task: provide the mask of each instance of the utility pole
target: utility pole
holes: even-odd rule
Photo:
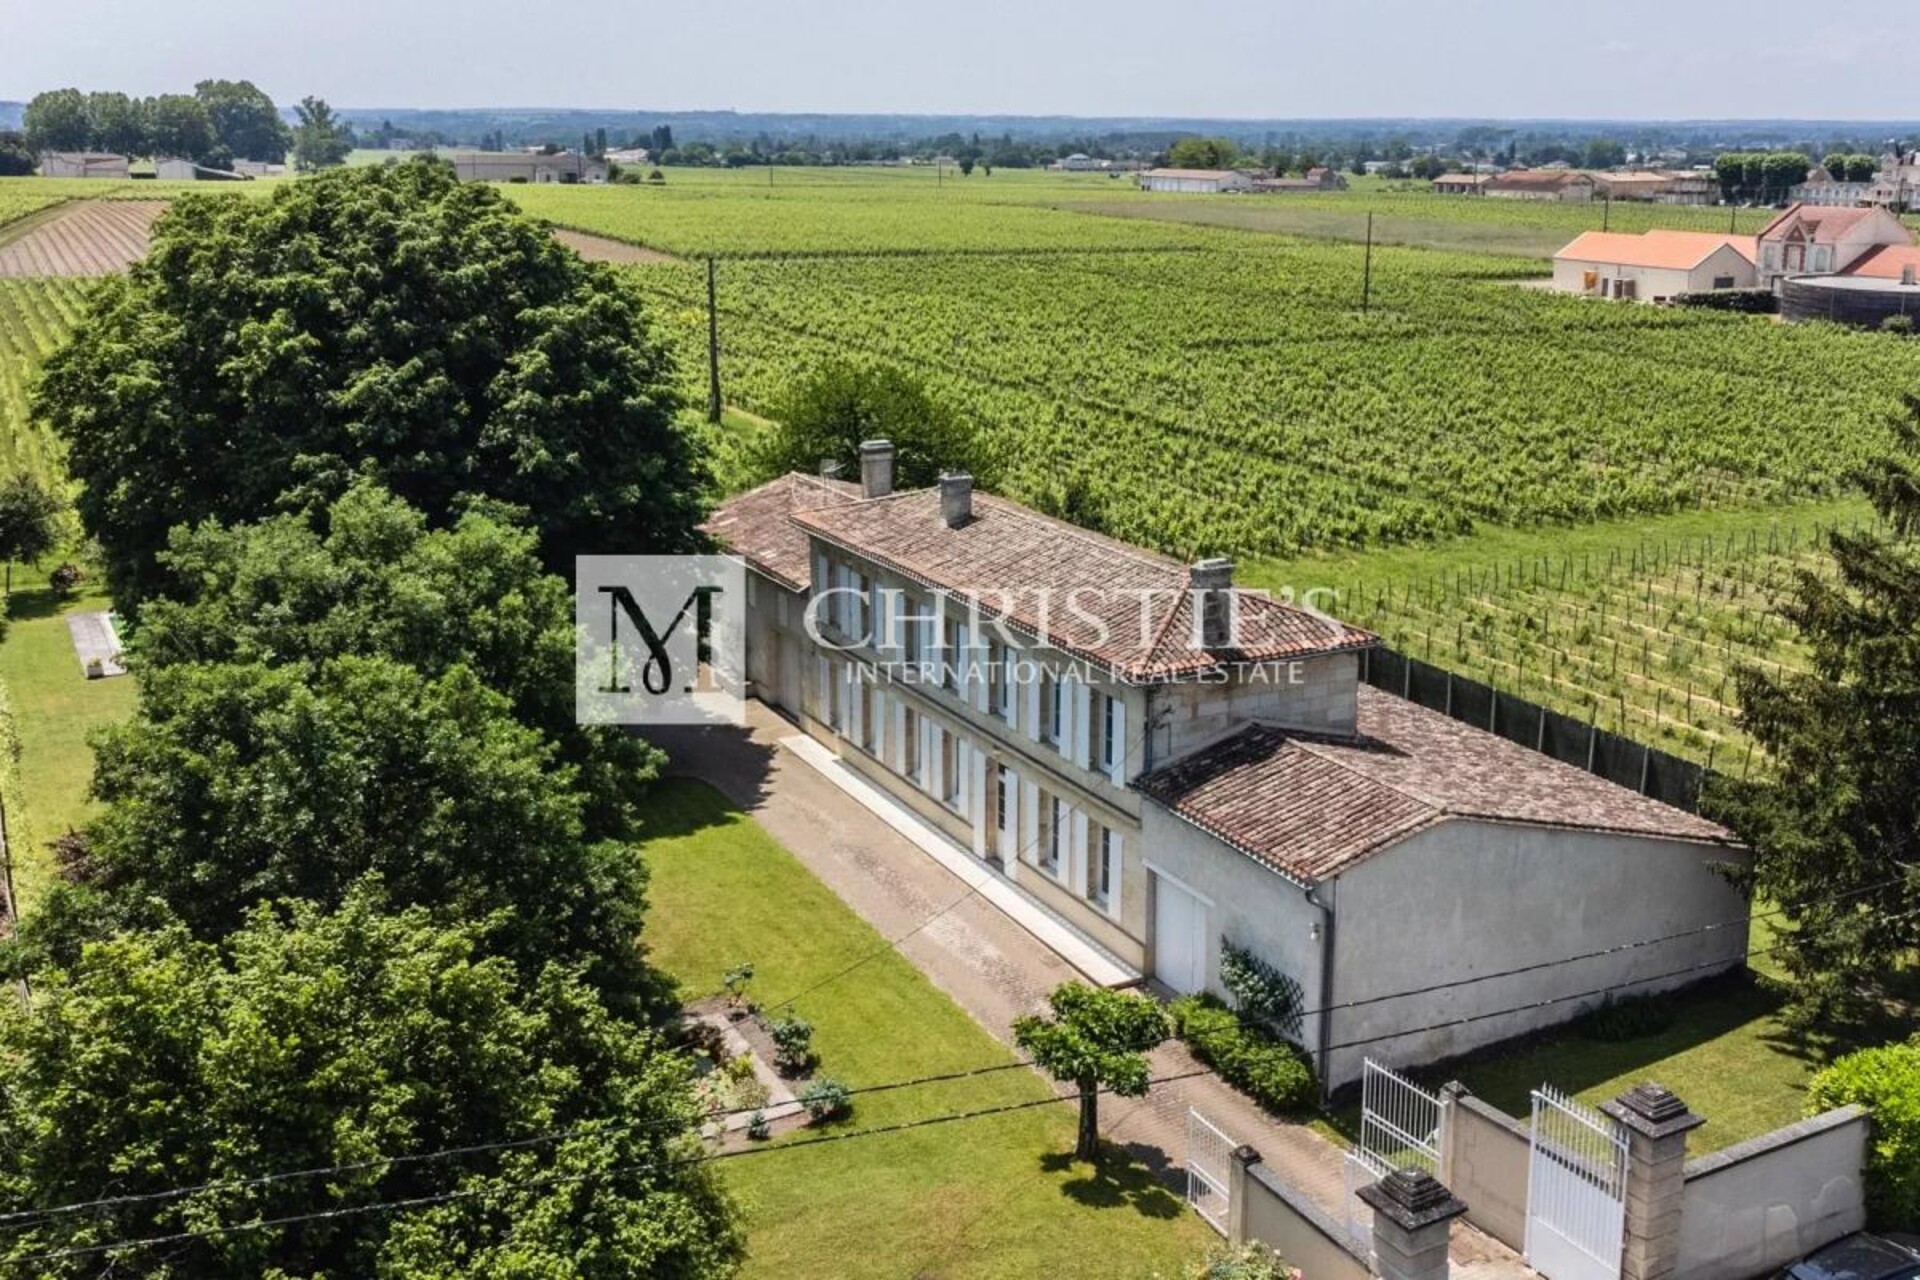
[[[1366,242],[1363,276],[1363,292],[1362,309],[1364,315],[1370,308],[1371,255],[1373,239],[1373,213],[1370,209],[1367,215]]]
[[[718,424],[722,417],[722,397],[719,362],[720,353],[716,297],[716,261],[710,254],[707,259],[707,289],[709,344],[709,386],[708,423]]]

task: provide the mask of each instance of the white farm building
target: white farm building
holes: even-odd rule
[[[1638,234],[1587,231],[1554,255],[1553,289],[1557,292],[1663,303],[1681,294],[1756,287],[1753,237],[1682,231],[1656,230]]]
[[[1145,171],[1138,176],[1141,190],[1195,194],[1211,194],[1249,192],[1253,190],[1253,180],[1243,173],[1233,170],[1159,168]]]

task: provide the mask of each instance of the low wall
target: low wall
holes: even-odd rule
[[[1436,1176],[1468,1206],[1467,1221],[1515,1251],[1524,1250],[1528,1188],[1530,1139],[1525,1124],[1477,1098],[1456,1082],[1442,1088],[1441,1098],[1448,1105],[1444,1146]]]
[[[1870,1132],[1864,1110],[1849,1105],[1686,1163],[1679,1273],[1691,1280],[1740,1280],[1768,1274],[1791,1260],[1864,1226],[1865,1216],[1861,1176]]]
[[[1286,1262],[1312,1280],[1371,1280],[1369,1262],[1352,1251],[1340,1226],[1325,1211],[1285,1183],[1278,1173],[1256,1160],[1244,1166],[1244,1177],[1234,1178],[1234,1194],[1240,1202],[1230,1206],[1234,1243],[1255,1240],[1277,1251]]]

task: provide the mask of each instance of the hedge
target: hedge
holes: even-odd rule
[[[1171,1006],[1176,1032],[1202,1062],[1218,1071],[1222,1077],[1274,1113],[1299,1113],[1313,1109],[1318,1099],[1318,1087],[1313,1070],[1298,1048],[1249,1025],[1211,996],[1185,996]]]
[[[1809,1090],[1809,1115],[1847,1104],[1859,1104],[1871,1112],[1872,1140],[1867,1163],[1867,1203],[1870,1219],[1881,1228],[1920,1228],[1920,1037],[1906,1043],[1862,1050],[1843,1056],[1813,1078]]]

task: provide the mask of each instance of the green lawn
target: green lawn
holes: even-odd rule
[[[1204,1248],[1212,1234],[1178,1199],[1135,1166],[1099,1176],[1062,1158],[1072,1145],[1072,1110],[1065,1104],[788,1152],[773,1151],[722,1162],[725,1178],[748,1210],[750,1277],[916,1278],[1141,1277],[1174,1271]],[[854,1087],[1011,1061],[1011,1055],[758,826],[703,784],[674,780],[657,789],[647,857],[652,874],[647,938],[655,961],[678,979],[688,999],[718,991],[723,971],[744,960],[756,967],[750,994],[765,1005],[781,1002],[869,955],[876,958],[798,1001],[797,1011],[813,1023],[823,1071]],[[1048,1096],[1046,1084],[1025,1070],[856,1098],[848,1130]]]
[[[1545,1082],[1594,1105],[1611,1099],[1632,1086],[1650,1079],[1672,1089],[1708,1122],[1688,1139],[1693,1155],[1719,1149],[1790,1123],[1804,1115],[1806,1085],[1825,1060],[1799,1047],[1778,1020],[1779,996],[1758,981],[1716,984],[1683,998],[1670,1027],[1650,1035],[1609,1043],[1572,1030],[1516,1052],[1464,1066],[1454,1073],[1480,1098],[1525,1121],[1530,1111],[1529,1091]]]
[[[124,721],[132,712],[138,689],[132,676],[89,681],[82,672],[63,616],[70,610],[109,608],[102,593],[86,590],[58,603],[45,591],[43,575],[17,569],[4,641],[0,641],[0,686],[4,686],[15,719],[20,745],[16,784],[6,789],[15,883],[24,905],[30,905],[51,870],[46,842],[85,821],[93,807],[88,795],[93,770],[89,736],[99,726]]]

